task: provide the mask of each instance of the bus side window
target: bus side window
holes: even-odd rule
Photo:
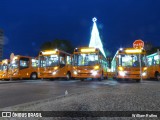
[[[32,63],[32,67],[38,67],[38,60],[34,59],[30,59],[33,61],[31,61]]]
[[[29,58],[20,58],[20,71],[22,69],[29,68]]]
[[[66,62],[67,64],[71,64],[71,57],[69,56],[67,56]]]
[[[61,54],[60,57],[60,67],[64,67],[66,63],[65,56],[65,54]]]

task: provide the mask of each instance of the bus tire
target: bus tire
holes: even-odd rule
[[[140,81],[140,79],[136,80],[137,83],[141,82]]]
[[[66,77],[67,80],[70,80],[71,78],[71,73],[69,72],[67,72]]]
[[[155,75],[156,78],[159,82],[160,78],[160,73],[158,72],[156,72]]]
[[[82,78],[79,80],[84,81],[84,79]]]
[[[32,73],[30,77],[30,79],[36,80],[37,78],[37,73]]]
[[[104,80],[103,71],[100,77],[100,78],[97,79],[100,81]]]

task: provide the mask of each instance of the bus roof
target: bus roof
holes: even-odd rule
[[[146,54],[146,51],[143,49],[129,48],[125,48],[121,50],[118,50],[118,54]]]
[[[149,58],[157,55],[158,55],[157,51],[156,53],[154,53],[145,57]]]
[[[58,49],[54,49],[52,50],[44,50],[39,52],[39,55],[48,55],[57,54],[61,52],[62,53],[64,53],[70,55],[70,54],[64,51]]]
[[[33,57],[20,55],[15,55],[14,58],[16,58],[17,56],[17,58],[21,57],[32,58],[33,58]]]
[[[4,64],[8,64],[10,60],[8,59],[3,59],[1,63]]]
[[[88,53],[97,52],[101,51],[97,48],[91,47],[78,47],[80,48],[75,48],[74,51],[74,53],[80,53],[78,52],[83,53]]]

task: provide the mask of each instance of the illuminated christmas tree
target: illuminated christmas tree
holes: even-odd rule
[[[91,20],[93,20],[93,26],[92,30],[91,35],[89,46],[90,47],[92,47],[99,48],[103,55],[106,57],[103,47],[99,34],[99,33],[96,23],[97,19],[95,17]]]

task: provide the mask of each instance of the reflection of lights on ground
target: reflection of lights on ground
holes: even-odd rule
[[[118,84],[118,82],[113,80],[107,80],[99,81],[87,80],[91,82],[88,83],[92,83],[91,86],[95,88],[97,87],[101,87],[98,85],[109,85],[114,86]]]
[[[118,84],[118,82],[116,81],[108,81],[103,84],[107,85],[105,84],[109,85],[113,85],[113,86]]]

